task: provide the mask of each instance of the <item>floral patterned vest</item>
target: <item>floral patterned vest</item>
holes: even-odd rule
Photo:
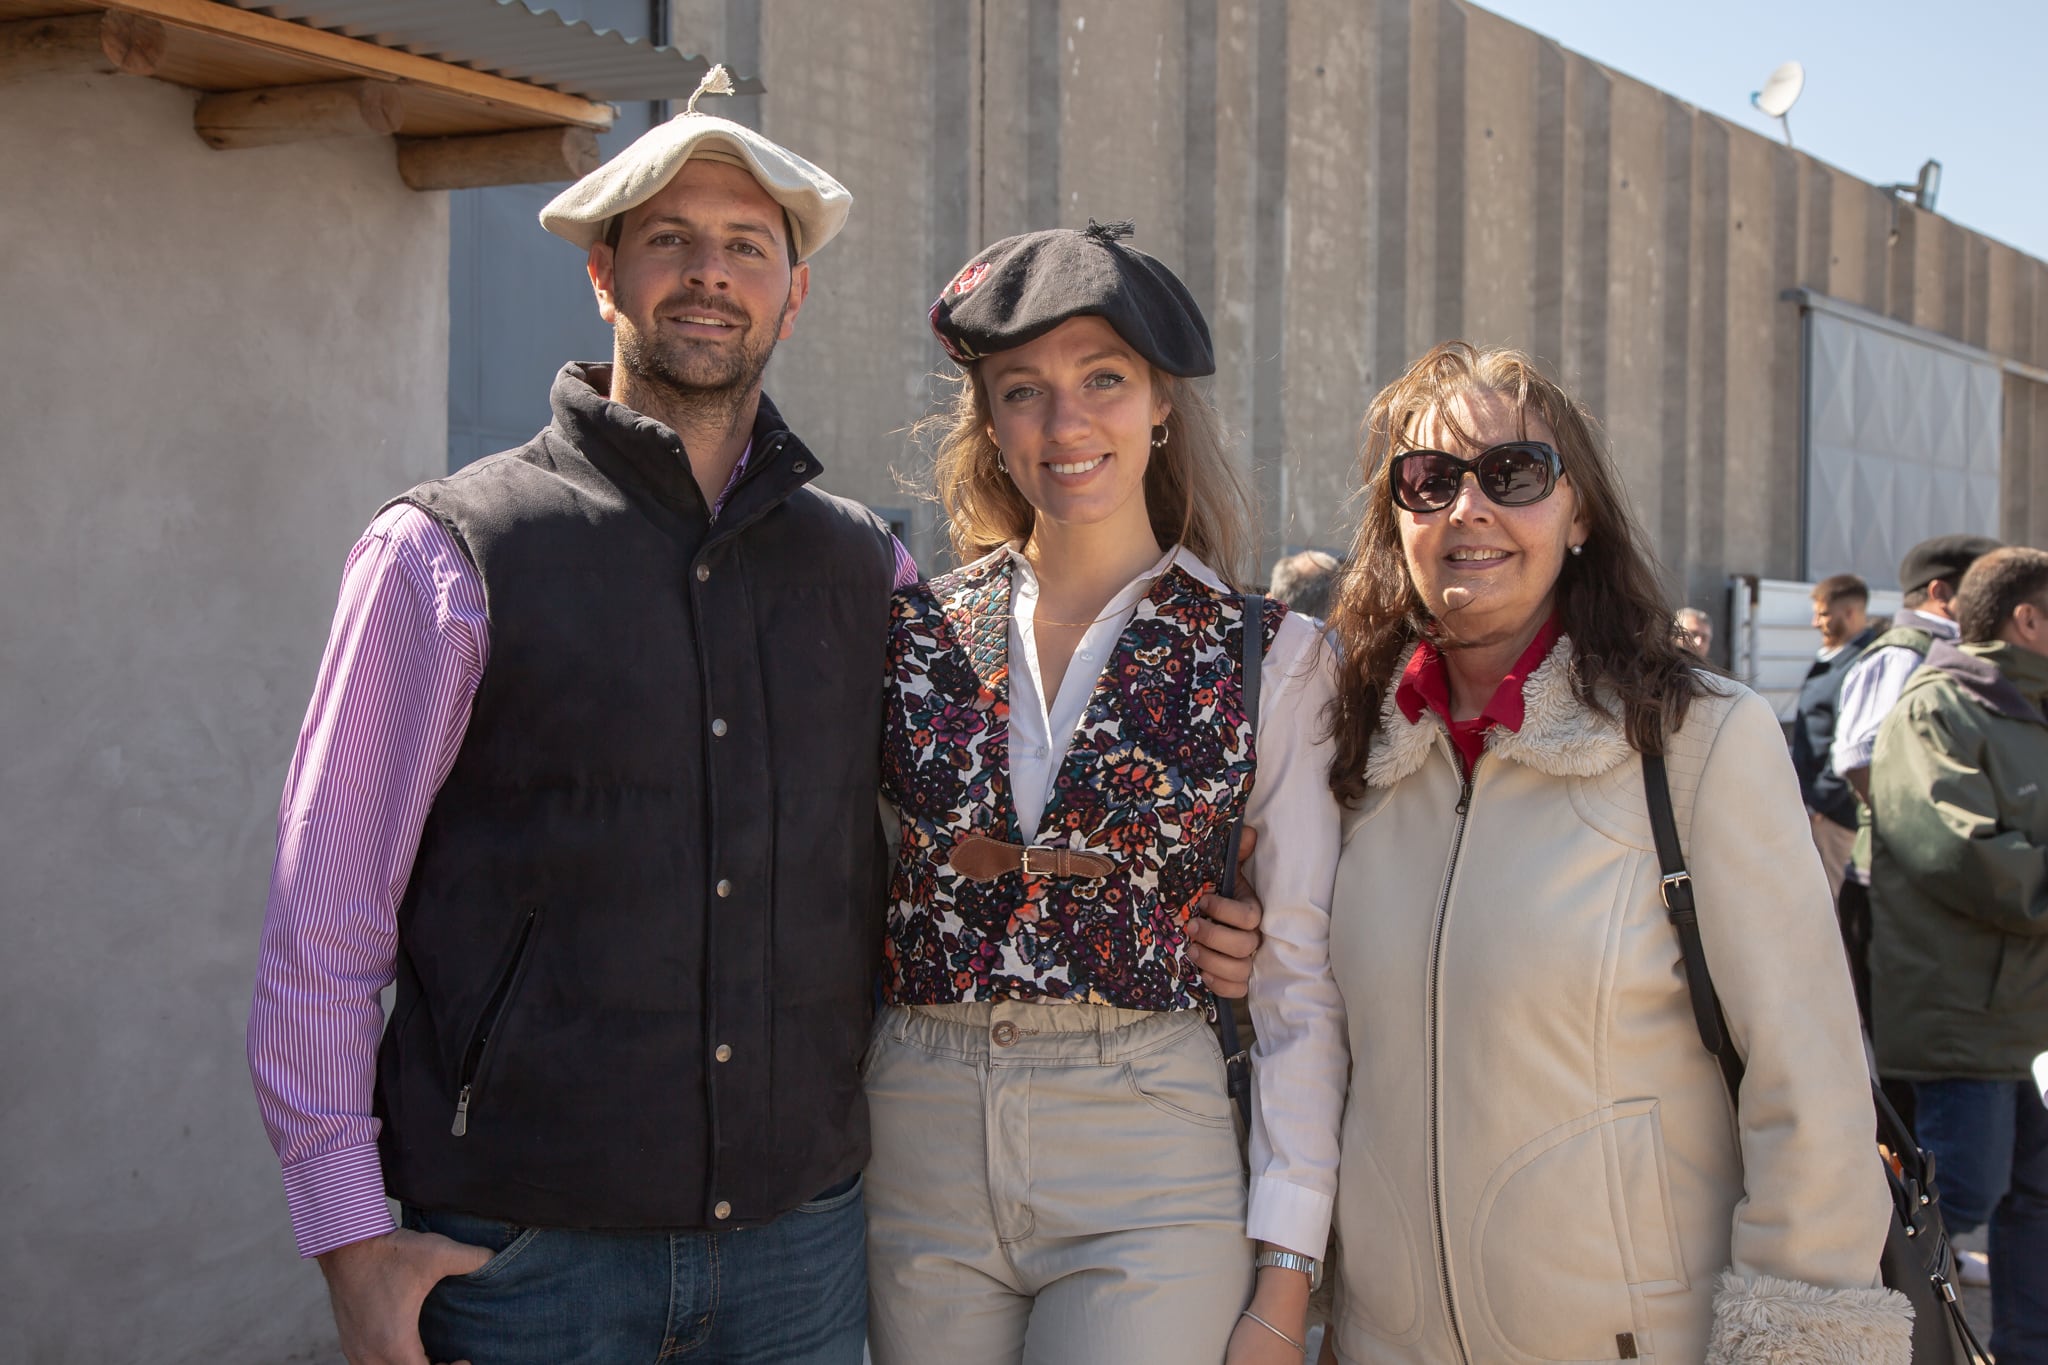
[[[897,1004],[936,1004],[1000,998],[1084,999],[1128,1008],[1163,1010],[1204,1006],[1207,993],[1185,955],[1187,921],[1223,866],[1231,827],[1253,787],[1255,718],[1244,715],[1240,675],[1243,599],[1218,592],[1178,565],[1156,581],[1115,644],[1054,778],[1037,841],[1108,854],[1117,869],[1104,879],[1056,878],[1013,871],[977,884],[947,865],[954,841],[970,833],[1022,843],[1009,783],[1009,637],[1012,573],[1009,555],[1000,553],[894,596],[889,657],[893,689],[885,720],[881,780],[902,821],[885,948],[888,999]],[[1269,599],[1261,628],[1267,649],[1287,609]]]

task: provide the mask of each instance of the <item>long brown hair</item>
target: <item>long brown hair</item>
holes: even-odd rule
[[[1558,612],[1573,649],[1573,685],[1581,702],[1621,721],[1637,751],[1661,755],[1667,734],[1681,723],[1690,701],[1706,691],[1696,660],[1682,649],[1651,557],[1590,414],[1517,350],[1476,348],[1461,340],[1435,346],[1375,398],[1366,415],[1361,463],[1366,505],[1329,621],[1341,654],[1337,693],[1328,714],[1335,748],[1329,783],[1340,799],[1353,802],[1364,794],[1367,757],[1396,668],[1408,648],[1429,633],[1433,622],[1409,574],[1389,477],[1391,456],[1414,447],[1419,424],[1433,414],[1461,444],[1472,444],[1450,405],[1463,394],[1491,391],[1516,407],[1525,432],[1530,414],[1540,415],[1554,434],[1564,474],[1571,481],[1588,533],[1581,554],[1567,557],[1556,586]]]
[[[1192,382],[1148,366],[1153,391],[1167,399],[1166,444],[1150,453],[1143,488],[1151,529],[1162,548],[1180,544],[1202,559],[1227,585],[1242,589],[1252,558],[1252,500],[1230,454],[1221,417],[1203,392]],[[946,511],[951,549],[963,564],[1006,544],[1028,539],[1037,514],[1000,466],[998,449],[989,435],[991,411],[980,373],[982,360],[958,377],[952,400],[917,426],[915,434],[938,439],[930,494]]]

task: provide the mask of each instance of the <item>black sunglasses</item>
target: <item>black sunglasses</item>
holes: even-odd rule
[[[1470,461],[1441,451],[1421,449],[1404,452],[1393,459],[1391,471],[1392,494],[1396,504],[1413,513],[1431,513],[1445,509],[1455,501],[1465,474],[1473,474],[1481,491],[1490,501],[1503,506],[1525,506],[1542,500],[1552,494],[1562,471],[1560,458],[1551,444],[1535,441],[1515,441],[1492,446]]]

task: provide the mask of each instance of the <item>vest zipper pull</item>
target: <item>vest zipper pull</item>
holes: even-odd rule
[[[460,1091],[451,1131],[451,1136],[462,1137],[466,1135],[467,1127],[467,1116],[471,1098],[471,1087],[465,1084]]]

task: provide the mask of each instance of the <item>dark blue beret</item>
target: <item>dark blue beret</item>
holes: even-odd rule
[[[1102,225],[1091,219],[1086,230],[1050,229],[1002,239],[976,255],[945,288],[929,312],[932,328],[950,357],[964,366],[988,355],[1028,343],[1074,316],[1101,316],[1132,349],[1158,369],[1183,378],[1214,374],[1214,354],[1205,318],[1185,286],[1164,264],[1120,241],[1134,230],[1129,221]]]

